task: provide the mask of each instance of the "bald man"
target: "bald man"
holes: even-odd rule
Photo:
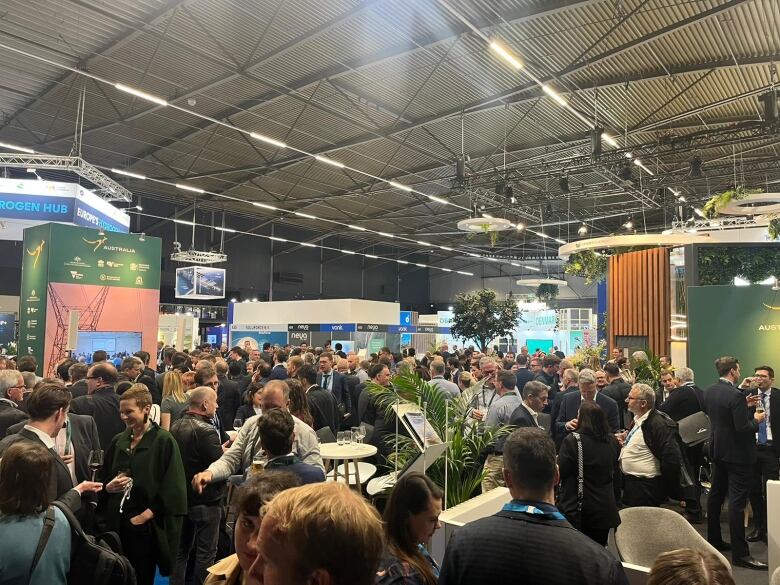
[[[245,421],[231,447],[204,471],[195,475],[192,480],[193,489],[200,494],[209,483],[226,481],[231,475],[244,474],[251,468],[252,462],[261,454],[260,439],[257,424],[262,414]],[[294,438],[292,451],[302,462],[319,467],[324,471],[324,467],[319,448],[317,437],[313,429],[293,415],[294,427]],[[265,386],[262,394],[261,407],[263,412],[276,408],[288,411],[289,386],[281,380],[271,380]]]

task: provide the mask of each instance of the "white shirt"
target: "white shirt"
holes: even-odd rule
[[[55,439],[39,429],[30,425],[25,425],[23,428],[30,431],[37,435],[42,442],[43,442],[47,449],[51,449],[55,447]]]
[[[74,484],[78,483],[76,480],[75,463],[75,448],[72,441],[68,441],[68,434],[67,427],[69,420],[60,430],[55,440],[55,449],[60,456],[67,454],[74,455],[71,461],[67,464]]]
[[[623,473],[634,476],[648,478],[656,477],[661,475],[660,462],[652,453],[646,444],[644,438],[641,428],[651,411],[649,411],[640,417],[634,419],[634,426],[628,436],[620,454],[620,462]]]
[[[524,402],[521,402],[522,406],[532,415],[533,419],[537,426],[538,427],[539,426],[538,419],[538,413],[530,407]]]
[[[772,432],[770,424],[770,398],[772,389],[771,387],[764,392],[763,403],[764,408],[765,412],[765,416],[767,439],[768,442],[773,442]],[[756,434],[757,439],[759,434]]]

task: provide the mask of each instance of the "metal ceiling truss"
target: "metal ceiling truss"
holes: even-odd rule
[[[0,167],[60,171],[68,171],[78,175],[93,184],[97,188],[93,191],[105,201],[113,201],[132,202],[132,193],[124,187],[81,158],[72,156],[58,156],[35,154],[0,153]]]

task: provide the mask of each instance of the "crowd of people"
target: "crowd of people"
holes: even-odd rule
[[[761,570],[767,567],[750,556],[747,541],[766,540],[765,480],[778,478],[778,457],[772,443],[772,367],[761,365],[743,381],[737,359],[723,356],[715,364],[720,381],[704,390],[696,386],[690,368],[674,368],[666,357],[657,387],[639,380],[618,347],[604,363],[597,360],[578,368],[562,354],[481,352],[447,346],[419,355],[412,349],[396,353],[386,347],[364,358],[338,347],[203,347],[187,353],[159,344],[155,372],[145,351],[124,358],[117,369],[105,352],[94,352],[89,365],[67,358],[56,366],[56,377],[39,378],[33,356],[0,361],[0,459],[0,543],[23,542],[26,546],[0,547],[0,583],[66,583],[70,561],[70,533],[59,505],[74,512],[89,533],[115,533],[140,585],[151,585],[157,573],[170,577],[171,585],[210,583],[457,584],[514,582],[517,574],[544,583],[628,583],[621,564],[606,547],[610,531],[620,526],[619,508],[684,502],[688,520],[702,523],[700,469],[711,470],[712,489],[707,504],[709,541],[720,550],[732,549],[732,564]],[[456,530],[440,566],[425,547],[438,527],[444,501],[442,488],[421,473],[404,473],[378,508],[345,485],[328,481],[319,445],[323,435],[368,424],[380,467],[391,452],[395,428],[370,391],[372,385],[392,387],[394,375],[406,371],[426,380],[448,400],[468,400],[472,432],[507,427],[476,463],[484,468],[483,492],[505,485],[513,499],[499,513]],[[732,582],[728,569],[713,555],[687,549],[660,555],[649,580],[652,584]],[[682,437],[679,423],[705,412],[710,420],[710,449]],[[731,540],[724,543],[720,528],[721,507],[728,496]],[[754,511],[754,531],[746,538],[742,512],[749,499]],[[52,525],[43,554],[35,554],[40,537]],[[527,554],[526,543],[536,543],[544,555]],[[633,360],[648,359],[638,351]]]

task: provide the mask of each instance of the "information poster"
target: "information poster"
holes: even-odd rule
[[[264,343],[268,342],[274,345],[283,346],[287,344],[288,336],[287,325],[266,325],[232,324],[230,327],[230,336],[229,346],[232,347],[238,346],[247,351],[255,349],[261,350]]]
[[[176,298],[191,299],[219,299],[225,297],[225,269],[203,266],[187,266],[176,269],[176,279],[175,294]]]

